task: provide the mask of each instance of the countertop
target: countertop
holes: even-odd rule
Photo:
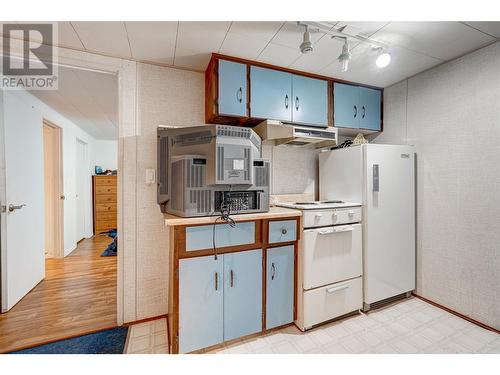
[[[240,221],[257,220],[263,219],[284,218],[300,217],[303,213],[299,210],[280,207],[271,207],[268,212],[233,215],[230,216],[236,222]],[[181,217],[170,214],[164,214],[165,222],[165,226],[182,226],[187,225],[210,224],[214,223],[217,217],[218,216],[213,216],[193,217],[187,218]]]

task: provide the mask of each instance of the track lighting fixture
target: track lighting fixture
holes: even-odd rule
[[[389,45],[372,38],[350,32],[346,29],[347,25],[336,28],[332,28],[331,24],[325,23],[324,22],[298,21],[297,24],[304,27],[305,29],[303,37],[303,41],[300,45],[300,50],[303,54],[313,52],[313,46],[310,40],[310,29],[313,32],[318,32],[329,35],[333,38],[337,38],[344,39],[344,43],[342,47],[342,52],[338,57],[338,59],[341,64],[341,72],[347,72],[352,56],[348,39],[358,41],[362,43],[371,45],[372,49],[378,52],[375,63],[380,68],[385,68],[391,63],[391,54],[387,51]]]
[[[313,46],[310,40],[310,33],[307,25],[305,25],[305,30],[303,36],[303,41],[300,45],[300,47],[299,47],[302,54],[306,54],[312,52],[313,50]]]
[[[350,50],[349,44],[346,37],[342,48],[342,52],[339,56],[338,59],[341,64],[341,72],[345,72],[348,71],[349,60],[350,61],[352,57]]]

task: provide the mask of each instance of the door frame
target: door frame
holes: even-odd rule
[[[65,198],[64,191],[63,158],[63,129],[45,118],[43,118],[43,126],[47,126],[56,131],[58,148],[56,173],[57,187],[56,197],[57,207],[55,211],[57,214],[55,219],[56,237],[56,247],[53,256],[55,258],[64,258],[64,202]]]
[[[90,202],[91,188],[91,184],[84,184],[89,188],[83,188],[83,196],[81,197],[83,200],[82,207],[83,205],[83,237],[80,238],[80,233],[78,233],[78,228],[75,228],[76,232],[77,243],[86,238],[89,231],[87,230],[89,229],[87,223],[88,219],[92,220],[87,211],[91,212]],[[79,159],[79,149],[78,144],[82,144],[84,151],[84,163],[86,172],[85,176],[89,175],[90,179],[89,162],[89,152],[88,143],[76,136],[75,141],[75,153],[76,161],[80,160]],[[75,171],[76,175],[75,181],[77,184],[80,179],[78,176],[82,171],[78,169],[78,164]],[[76,205],[76,215],[80,214],[78,211],[78,202]],[[77,226],[78,222],[77,218],[75,225]]]

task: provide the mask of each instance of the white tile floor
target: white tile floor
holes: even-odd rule
[[[421,353],[500,353],[500,335],[480,327],[416,298],[410,298],[371,312],[350,317],[324,325],[302,334],[295,326],[290,326],[263,336],[242,340],[219,348],[209,353],[238,354],[281,353],[285,354],[296,353],[327,353],[331,354],[382,353],[406,354]],[[126,354],[168,353],[166,318],[130,326],[125,350]]]
[[[168,349],[167,324],[166,319],[159,319],[142,323],[131,326],[129,329],[124,352],[126,354],[168,354]]]
[[[211,353],[329,353],[403,353],[407,354],[420,353],[500,353],[500,335],[482,328],[416,298],[410,298],[366,314],[358,315],[325,325],[304,333],[300,332],[294,325],[264,336],[237,342],[212,351]]]

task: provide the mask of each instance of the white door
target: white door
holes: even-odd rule
[[[30,105],[23,102],[19,93],[11,92],[4,92],[4,121],[5,187],[2,204],[6,206],[6,212],[2,213],[2,265],[2,311],[5,312],[11,308],[45,277],[44,250],[44,175],[43,152],[43,120]],[[11,212],[8,205],[13,205]]]
[[[88,183],[87,178],[88,174],[87,151],[87,144],[77,139],[76,142],[76,211],[76,240],[77,242],[86,237],[85,222],[86,224],[86,194],[88,190]]]
[[[364,259],[365,303],[369,304],[410,291],[415,290],[415,206],[414,151],[413,146],[383,145],[370,144],[365,146],[365,171],[366,175],[365,194],[365,212],[363,216],[364,225]]]

